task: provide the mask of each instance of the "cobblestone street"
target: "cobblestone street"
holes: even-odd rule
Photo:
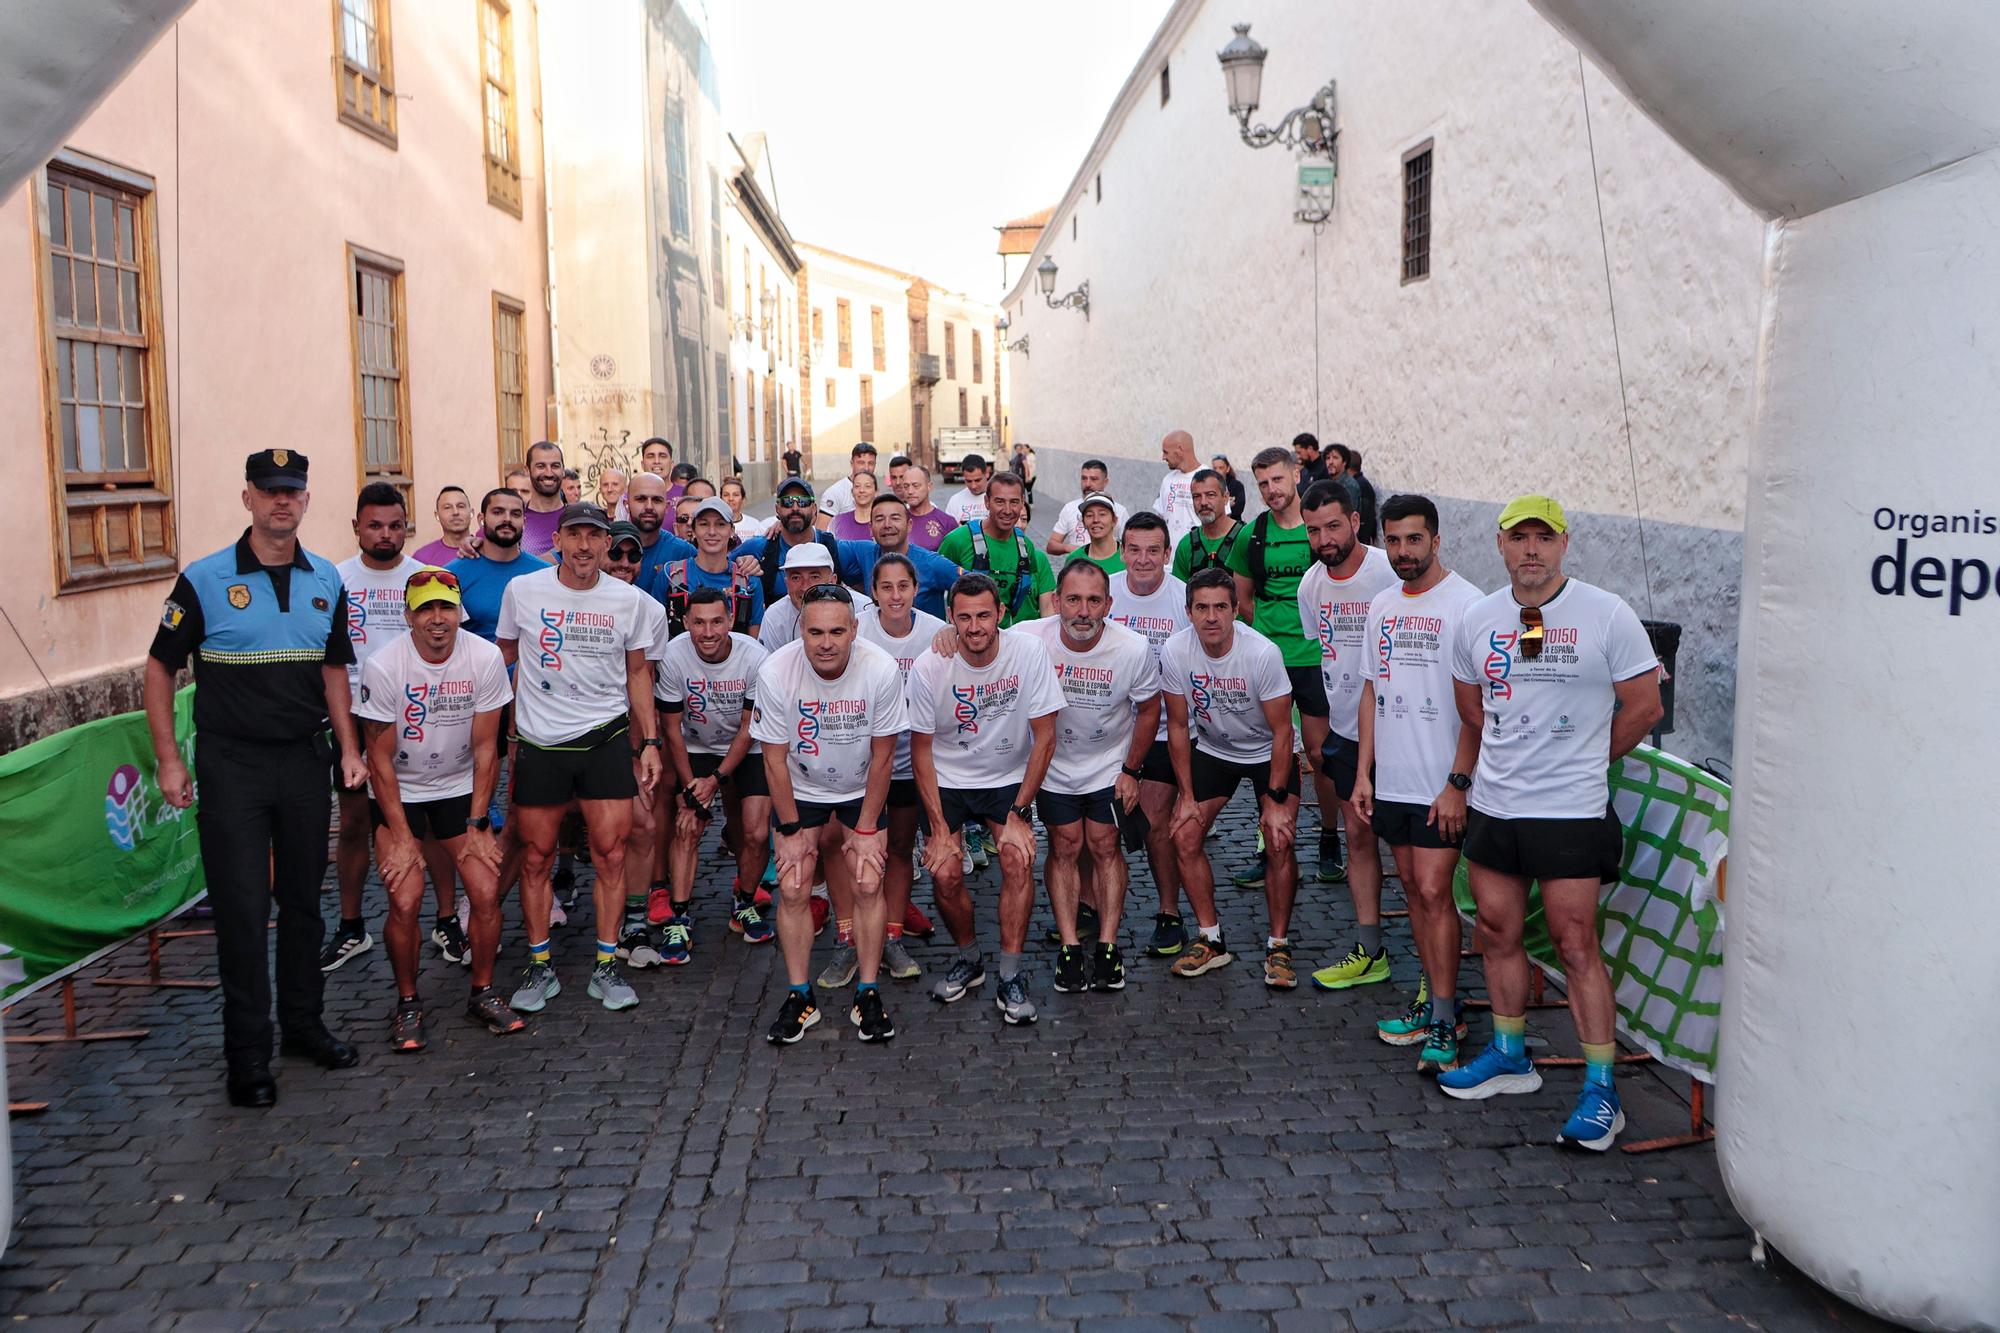
[[[726,868],[706,855],[694,964],[639,974],[640,1009],[610,1014],[583,995],[589,932],[573,926],[556,934],[565,994],[519,1038],[491,1039],[461,1016],[462,971],[426,957],[433,1044],[421,1056],[391,1056],[384,1041],[393,992],[381,946],[381,889],[371,883],[370,924],[379,946],[328,979],[328,1023],[364,1051],[360,1068],[333,1074],[281,1057],[275,1111],[232,1111],[222,1096],[216,993],[98,987],[94,976],[140,974],[145,949],[129,945],[77,987],[86,1025],[151,1028],[145,1041],[11,1048],[12,1093],[55,1105],[13,1124],[19,1208],[0,1307],[38,1329],[462,1326],[794,1330],[1029,1322],[1043,1328],[1369,1329],[1530,1324],[1759,1328],[1873,1326],[1775,1261],[1768,1272],[1749,1264],[1750,1236],[1721,1193],[1711,1149],[1577,1158],[1547,1147],[1573,1098],[1577,1074],[1558,1070],[1539,1094],[1472,1105],[1449,1102],[1371,1033],[1374,1019],[1406,1000],[1416,969],[1404,922],[1390,923],[1397,984],[1337,996],[1261,986],[1262,894],[1222,888],[1235,967],[1186,983],[1138,952],[1152,907],[1150,879],[1138,875],[1125,939],[1132,982],[1121,995],[1052,993],[1053,949],[1033,946],[1036,1027],[1005,1029],[986,989],[947,1009],[920,993],[949,954],[944,939],[915,947],[926,981],[885,987],[902,1035],[886,1046],[863,1046],[839,1006],[796,1048],[772,1048],[762,1036],[780,1001],[777,946],[748,949],[725,931]],[[1308,884],[1294,933],[1302,972],[1329,961],[1348,937],[1345,887]],[[1685,1129],[1684,1081],[1637,1072],[1623,1080],[1633,1139]],[[1247,798],[1239,795],[1210,848],[1240,870],[1255,843]],[[61,1008],[50,991],[9,1017],[13,1032],[54,1030]],[[207,939],[169,945],[169,974],[213,975]],[[993,869],[974,879],[989,968],[996,948]],[[510,985],[522,957],[511,901],[501,984]],[[1568,1051],[1567,1018],[1545,1010],[1536,1029]]]

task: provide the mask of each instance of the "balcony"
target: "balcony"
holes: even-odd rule
[[[911,377],[914,382],[921,385],[936,385],[940,379],[940,359],[937,355],[915,354],[911,356]]]

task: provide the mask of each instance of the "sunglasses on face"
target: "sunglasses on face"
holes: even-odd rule
[[[609,553],[610,558],[621,562],[636,563],[642,558],[643,551],[639,546],[628,541],[612,548]]]
[[[448,570],[438,569],[424,569],[412,573],[406,581],[406,590],[413,590],[435,584],[457,591],[461,588],[458,578]]]
[[[830,601],[852,606],[852,598],[849,592],[844,586],[837,583],[816,584],[801,595],[801,604]]]
[[[792,493],[777,498],[776,506],[780,508],[812,508],[815,503],[814,497]]]
[[[1545,639],[1545,628],[1541,609],[1537,607],[1520,607],[1519,611],[1522,628],[1519,638],[1519,645],[1523,657],[1530,660],[1536,659],[1543,647]]]

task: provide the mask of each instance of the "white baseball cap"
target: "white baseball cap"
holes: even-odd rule
[[[834,569],[832,556],[823,543],[814,540],[792,545],[785,555],[781,566],[783,570],[817,568]]]

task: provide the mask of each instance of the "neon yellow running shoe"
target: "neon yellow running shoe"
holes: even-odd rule
[[[1416,997],[1404,1012],[1394,1017],[1378,1020],[1376,1027],[1379,1039],[1393,1046],[1405,1046],[1421,1044],[1427,1039],[1429,1026],[1429,995],[1427,978],[1420,974],[1420,984]]]
[[[1314,986],[1323,990],[1340,990],[1358,986],[1385,982],[1390,979],[1390,967],[1386,947],[1372,957],[1357,943],[1341,962],[1314,972],[1312,978]]]

